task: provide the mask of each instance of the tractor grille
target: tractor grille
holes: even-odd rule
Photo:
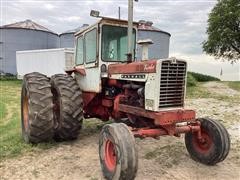
[[[172,61],[163,61],[162,63],[161,76],[160,87],[160,91],[159,108],[181,107],[184,105],[184,97],[185,87],[186,67],[186,62],[178,61],[177,60],[174,64]]]

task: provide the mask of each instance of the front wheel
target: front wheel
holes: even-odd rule
[[[132,133],[125,124],[121,123],[113,123],[104,126],[101,132],[99,140],[99,153],[100,161],[104,177],[109,180],[115,179],[126,180],[126,179],[131,180],[135,178],[137,171],[138,163],[137,152],[135,144],[135,140]]]
[[[190,132],[185,134],[185,144],[187,149],[189,153],[193,159],[204,164],[210,165],[214,165],[219,162],[223,161],[227,156],[229,152],[230,148],[230,140],[229,135],[227,131],[223,125],[217,121],[213,120],[209,118],[201,118],[197,120],[199,120],[201,124],[201,131],[202,139],[198,139],[197,134],[198,133],[192,133]]]

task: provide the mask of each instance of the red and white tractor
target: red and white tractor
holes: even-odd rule
[[[106,179],[132,179],[136,176],[138,163],[137,152],[134,137],[151,137],[156,138],[163,135],[178,136],[185,134],[186,147],[191,157],[195,160],[204,164],[213,165],[224,160],[227,156],[230,148],[229,134],[222,124],[217,121],[207,118],[197,118],[194,110],[184,108],[184,100],[186,92],[186,85],[187,65],[186,61],[176,58],[135,61],[137,23],[132,23],[132,1],[130,0],[129,20],[127,21],[103,17],[99,21],[76,34],[75,67],[64,74],[58,74],[49,78],[42,74],[34,72],[24,76],[21,101],[22,123],[22,129],[24,140],[31,143],[38,143],[52,139],[61,140],[69,140],[77,138],[84,118],[98,118],[104,121],[113,120],[113,123],[104,126],[99,137],[99,156],[103,174]],[[93,10],[92,15],[99,16],[97,12]]]

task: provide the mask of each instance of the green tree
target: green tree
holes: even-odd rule
[[[203,51],[210,55],[214,56],[217,58],[221,58],[226,59],[233,62],[240,60],[240,0],[218,0],[218,2],[212,10],[209,15],[207,31],[208,36],[207,40],[203,42]]]

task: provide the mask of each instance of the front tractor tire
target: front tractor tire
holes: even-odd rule
[[[126,125],[122,123],[111,123],[113,124],[108,124],[104,126],[100,134],[99,141],[99,154],[100,162],[104,178],[108,180],[116,179],[123,180],[131,180],[135,178],[137,171],[138,166],[138,162],[137,151],[134,137],[132,133]]]
[[[214,165],[224,160],[227,156],[229,152],[230,148],[230,140],[229,135],[227,131],[223,125],[217,121],[213,120],[209,118],[201,118],[197,120],[199,120],[201,124],[201,131],[202,139],[198,140],[197,133],[192,133],[190,132],[185,134],[185,144],[188,151],[193,160],[194,160],[207,165]]]
[[[83,105],[82,94],[80,89],[76,81],[72,76],[65,74],[57,74],[51,77],[51,82],[53,97],[54,109],[53,107],[54,120],[55,128],[54,126],[55,132],[54,139],[58,141],[71,140],[75,139],[78,137],[80,130],[82,126],[83,116]]]
[[[22,135],[24,140],[28,143],[36,143],[50,141],[53,136],[53,115],[52,106],[53,108],[52,99],[51,86],[49,80],[45,75],[35,72],[31,73],[25,75],[23,79],[22,91],[21,96],[21,113]]]

